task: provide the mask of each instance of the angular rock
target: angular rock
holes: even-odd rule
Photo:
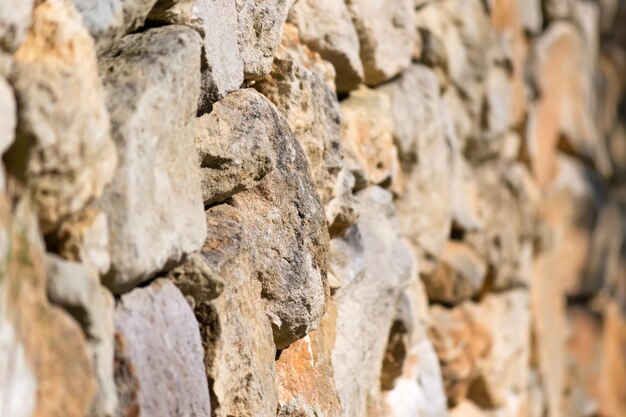
[[[243,61],[244,79],[258,79],[267,75],[270,71],[274,54],[280,42],[281,35],[288,11],[295,0],[235,0],[238,22],[238,41],[240,54]]]
[[[346,0],[360,43],[360,56],[364,67],[365,83],[369,85],[379,84],[392,78],[409,66],[413,53],[416,36],[414,28],[413,0],[394,0],[387,2],[383,2],[364,0]]]
[[[196,305],[213,300],[223,292],[225,284],[221,277],[210,267],[208,259],[200,252],[196,252],[187,256],[180,265],[168,272],[167,278],[175,284],[185,296],[190,305],[195,308]]]
[[[181,259],[184,254],[192,252],[200,247],[205,237],[202,195],[193,136],[193,121],[200,82],[200,38],[197,33],[185,27],[172,25],[128,36],[123,39],[115,53],[102,57],[99,67],[104,79],[113,126],[113,136],[117,145],[120,162],[116,176],[98,204],[109,218],[111,261],[111,269],[104,282],[115,292],[125,291]]]
[[[209,303],[192,293],[205,351],[205,366],[211,392],[211,403],[215,417],[241,416],[245,417],[268,416],[276,414],[277,402],[275,363],[276,348],[273,342],[272,328],[267,318],[261,296],[262,288],[257,278],[257,268],[258,256],[254,242],[245,225],[245,214],[225,204],[212,207],[206,213],[208,236],[200,254],[206,269],[224,281],[223,293]]]
[[[46,296],[46,279],[43,243],[40,238],[35,211],[26,197],[16,202],[11,215],[9,201],[3,194],[0,198],[0,209],[2,245],[2,270],[0,274],[0,375],[3,381],[0,385],[0,406],[3,412],[13,416],[57,416],[80,417],[87,415],[96,391],[96,386],[85,344],[85,339],[79,325],[63,310],[50,304]]]
[[[117,395],[114,380],[114,333],[113,314],[115,301],[111,293],[100,285],[98,274],[93,270],[78,263],[66,261],[54,255],[47,255],[46,259],[47,277],[46,285],[48,298],[54,303],[66,309],[80,324],[87,338],[87,347],[98,385],[98,389],[91,407],[91,415],[98,416],[114,416],[117,408]]]
[[[344,1],[326,0],[319,1],[311,0],[298,0],[289,11],[288,20],[298,27],[302,41],[313,51],[317,52],[326,60],[332,63],[336,72],[336,82],[337,92],[346,93],[357,88],[364,78],[363,64],[359,55],[359,38],[352,22],[351,17]]]
[[[364,249],[362,240],[362,236],[357,227],[351,227],[339,238],[335,239],[331,239],[329,251],[329,262],[328,279],[332,292],[340,288],[347,285],[351,282],[358,279],[363,275],[365,266],[364,261]]]
[[[234,195],[229,203],[243,213],[252,241],[259,253],[259,264],[258,277],[263,287],[262,293],[273,329],[276,346],[281,349],[315,329],[321,317],[328,293],[327,270],[328,233],[323,207],[315,190],[305,155],[285,120],[268,100],[263,98],[264,105],[258,107],[259,115],[270,129],[270,137],[275,167],[255,188]]]
[[[380,334],[389,334],[396,314],[396,304],[405,286],[416,277],[417,270],[414,258],[399,236],[399,227],[390,193],[378,187],[370,187],[357,193],[360,215],[357,224],[347,231],[346,236],[351,236],[353,232],[360,234],[363,253],[364,267],[352,281],[348,282],[337,291],[334,298],[337,305],[337,331],[332,356],[335,383],[345,416],[381,415],[381,373],[387,342]],[[346,245],[350,245],[352,241],[345,241]]]
[[[203,367],[203,350],[197,323],[191,309],[178,289],[171,283],[160,278],[147,287],[136,289],[122,296],[115,309],[115,326],[120,345],[116,354],[116,382],[119,388],[134,384],[136,391],[133,399],[121,395],[118,415],[127,415],[131,413],[154,416],[194,415],[207,416],[211,414],[209,391]]]
[[[195,141],[199,160],[204,204],[208,205],[225,200],[234,194],[256,186],[273,168],[273,163],[270,136],[274,131],[259,119],[260,109],[266,105],[262,98],[252,90],[239,90],[228,95],[220,101],[214,104],[212,112],[197,119],[195,129]]]
[[[439,263],[434,272],[423,277],[429,301],[440,302],[451,304],[455,304],[477,295],[483,287],[487,274],[487,263],[475,251],[462,242],[448,241],[445,246]]]
[[[356,179],[356,188],[362,188],[370,184],[381,184],[390,180],[397,153],[396,149],[393,143],[393,124],[390,99],[383,92],[362,87],[351,93],[349,98],[341,102],[341,141],[345,154],[347,168],[352,172]]]
[[[24,39],[31,23],[31,16],[35,0],[8,0],[1,3],[0,8],[0,56],[3,52],[12,53],[16,51]]]
[[[11,78],[18,104],[17,140],[5,156],[8,171],[26,183],[33,197],[44,233],[52,231],[65,217],[82,209],[87,203],[100,195],[105,185],[112,179],[116,163],[115,147],[110,135],[110,127],[103,90],[98,76],[93,41],[82,24],[81,18],[69,2],[61,0],[49,0],[38,4],[34,11],[32,27],[24,42],[16,53]]]
[[[124,35],[135,31],[143,26],[150,12],[157,0],[71,0],[78,11],[82,16],[83,21],[96,43],[98,50],[103,51],[108,49],[115,45]]]
[[[325,63],[321,59],[300,43],[297,30],[292,24],[286,24],[284,30],[282,43],[276,53],[270,75],[255,84],[255,88],[271,100],[286,118],[292,131],[302,147],[308,162],[311,174],[322,203],[326,206],[333,206],[333,210],[327,210],[327,218],[332,235],[339,235],[356,220],[355,203],[350,191],[350,178],[344,173],[340,179],[340,172],[344,168],[343,151],[341,146],[340,111],[336,96],[329,86],[324,82],[323,75],[316,67]]]

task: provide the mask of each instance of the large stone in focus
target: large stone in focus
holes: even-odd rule
[[[345,417],[377,416],[382,414],[381,389],[381,377],[384,357],[387,349],[387,339],[381,336],[389,334],[396,314],[396,305],[405,286],[416,277],[417,269],[414,258],[405,244],[399,237],[399,227],[390,193],[378,187],[370,187],[357,193],[360,215],[358,222],[348,230],[345,240],[348,247],[352,242],[363,246],[363,269],[350,281],[345,283],[335,294],[337,309],[336,339],[332,354],[335,382]],[[360,239],[348,239],[353,233],[360,234]]]
[[[181,259],[183,255],[199,248],[205,237],[202,197],[192,123],[195,113],[200,81],[200,38],[197,33],[187,27],[171,25],[124,37],[116,52],[101,58],[100,70],[103,75],[113,127],[113,136],[118,147],[119,167],[113,182],[107,189],[99,204],[108,216],[110,233],[111,270],[104,281],[115,292],[125,291]]]
[[[353,24],[345,2],[333,0],[298,0],[289,11],[288,21],[294,24],[298,27],[302,41],[312,50],[319,53],[324,59],[332,63],[336,72],[336,91],[345,93],[358,88],[364,77],[363,66],[359,53],[360,49],[358,36]]]
[[[355,205],[345,173],[341,172],[344,167],[343,150],[341,146],[340,111],[336,95],[323,79],[322,66],[326,63],[300,43],[297,30],[292,24],[287,24],[284,29],[283,40],[276,54],[270,75],[255,84],[255,88],[271,100],[286,118],[290,127],[305,153],[316,189],[326,210],[329,227],[332,235],[340,234],[356,221]]]
[[[116,354],[116,383],[120,389],[134,385],[136,390],[133,396],[120,395],[118,415],[142,415],[158,417],[195,415],[200,416],[207,416],[211,414],[209,391],[205,374],[203,370],[203,351],[197,322],[190,307],[181,293],[174,285],[166,280],[159,279],[147,287],[136,289],[122,296],[115,309],[115,327],[118,334],[118,348]]]
[[[32,27],[20,49],[16,52],[11,78],[18,104],[17,140],[4,157],[9,172],[27,184],[38,212],[43,231],[50,232],[67,216],[80,210],[90,201],[99,196],[108,182],[112,179],[116,163],[115,147],[110,135],[110,127],[103,90],[98,76],[93,41],[84,27],[80,17],[71,4],[62,0],[49,0],[39,4],[34,10]]]
[[[416,246],[420,253],[420,267],[424,273],[433,268],[428,259],[438,258],[449,235],[452,219],[452,199],[451,195],[452,177],[452,148],[445,128],[444,109],[439,92],[439,84],[433,72],[425,66],[414,65],[397,79],[380,89],[390,97],[394,139],[397,144],[406,180],[406,194],[399,199],[397,204],[402,233]]]
[[[262,294],[273,329],[276,346],[281,349],[315,329],[322,315],[328,292],[327,275],[328,231],[323,207],[315,190],[305,155],[289,127],[287,120],[282,117],[268,99],[263,99],[264,105],[258,107],[259,116],[270,129],[270,138],[275,168],[254,188],[232,196],[230,204],[242,212],[252,240],[258,251],[258,277],[263,287]]]
[[[46,276],[43,244],[37,224],[36,214],[27,198],[18,200],[10,213],[11,207],[8,199],[3,194],[0,198],[0,237],[2,270],[0,274],[0,379],[0,411],[11,416],[49,416],[84,417],[89,411],[96,390],[96,386],[85,344],[85,339],[79,325],[63,310],[50,304],[46,296]]]
[[[275,363],[276,348],[273,342],[272,329],[267,317],[261,296],[262,288],[257,278],[257,254],[254,242],[245,225],[245,215],[239,210],[224,204],[210,208],[206,213],[208,237],[199,255],[198,262],[202,262],[202,268],[197,271],[206,271],[223,282],[223,291],[217,298],[210,300],[207,293],[214,285],[206,285],[204,293],[189,290],[188,286],[179,287],[195,305],[195,313],[199,322],[205,353],[205,366],[211,392],[211,402],[214,416],[219,417],[239,416],[244,417],[270,416],[276,414],[277,402]],[[181,281],[177,279],[175,284],[180,285]]]
[[[4,52],[11,53],[18,49],[21,43],[24,39],[31,23],[31,16],[35,0],[5,0],[0,5],[0,55]]]
[[[273,163],[270,139],[273,129],[259,117],[260,112],[259,108],[266,108],[266,102],[254,90],[246,89],[228,94],[225,98],[214,104],[212,112],[197,118],[195,128],[195,141],[198,154],[202,184],[203,202],[207,205],[222,201],[237,193],[256,186],[273,168]]]
[[[280,43],[281,35],[288,11],[295,0],[235,0],[238,22],[238,38],[239,49],[243,63],[244,79],[258,79],[270,73],[274,53]]]
[[[356,188],[362,188],[370,184],[381,184],[391,180],[393,168],[397,161],[397,150],[393,142],[393,124],[390,101],[386,93],[362,87],[351,93],[349,98],[341,102],[341,121],[342,125],[341,140],[345,153],[346,165],[356,178]]]
[[[372,85],[379,84],[390,79],[408,67],[411,61],[416,40],[413,17],[413,0],[393,0],[389,1],[369,0],[346,0],[360,43],[360,56],[364,67],[365,83]]]
[[[55,304],[63,307],[79,322],[87,338],[87,347],[98,385],[95,399],[91,407],[91,413],[95,416],[99,417],[114,416],[117,406],[117,396],[113,373],[114,347],[114,333],[113,314],[115,301],[111,293],[101,286],[98,274],[93,270],[78,263],[66,261],[55,255],[46,255],[46,265],[48,277],[46,285],[48,298]]]

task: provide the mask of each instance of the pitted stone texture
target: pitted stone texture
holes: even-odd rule
[[[27,198],[16,201],[13,208],[4,194],[0,198],[0,244],[2,248],[0,262],[3,266],[0,276],[0,370],[0,410],[10,416],[83,417],[88,413],[96,391],[96,383],[85,347],[85,338],[78,324],[63,310],[50,304],[46,296],[46,278],[44,248],[37,225],[36,213]]]
[[[104,282],[116,292],[126,291],[200,247],[205,237],[202,195],[192,126],[200,82],[200,38],[196,32],[183,26],[167,26],[128,36],[123,39],[116,52],[101,58],[100,67],[104,80],[113,127],[113,135],[118,147],[119,167],[114,180],[107,190],[99,204],[109,219],[111,259],[112,267]]]
[[[117,396],[113,373],[114,347],[114,333],[113,314],[115,301],[111,293],[101,286],[98,274],[93,270],[78,263],[66,261],[54,255],[47,255],[46,259],[47,275],[47,295],[52,302],[65,308],[80,324],[87,338],[87,347],[98,385],[96,396],[91,406],[91,415],[98,417],[110,417],[115,415],[117,404]]]
[[[363,64],[359,55],[359,39],[346,6],[345,2],[332,0],[298,0],[289,11],[288,20],[299,28],[301,40],[313,51],[317,52],[326,60],[332,63],[336,72],[336,86],[338,92],[346,93],[357,88],[364,78]]]
[[[413,54],[416,37],[413,18],[414,14],[412,0],[392,0],[388,1],[374,0],[346,0],[360,43],[360,56],[364,67],[365,83],[369,85],[375,85],[391,79],[409,66]]]
[[[341,146],[340,111],[336,95],[326,83],[319,68],[326,63],[305,46],[301,45],[297,30],[292,24],[286,24],[282,42],[276,54],[270,75],[255,84],[255,88],[271,100],[286,118],[292,131],[302,147],[308,162],[312,177],[321,201],[327,208],[326,215],[331,233],[335,235],[340,234],[356,220],[355,204],[347,185],[351,180],[340,173],[344,166],[343,150]]]
[[[159,417],[172,416],[209,416],[211,411],[207,380],[203,371],[203,351],[197,322],[190,307],[180,292],[173,284],[166,280],[159,279],[147,287],[136,289],[122,296],[115,309],[115,327],[121,341],[121,348],[116,359],[118,366],[126,366],[125,372],[132,377],[128,380],[117,379],[116,383],[120,386],[127,384],[133,379],[136,383],[136,397],[129,401],[126,397],[121,397],[119,415],[133,414]],[[120,375],[121,369],[115,371]]]
[[[238,37],[239,49],[243,62],[245,79],[257,79],[269,74],[275,52],[280,42],[281,35],[288,11],[295,0],[235,0],[238,20]]]
[[[180,265],[168,272],[167,277],[170,280],[179,288],[190,304],[194,308],[199,304],[213,300],[223,292],[225,283],[221,277],[212,269],[206,256],[199,252],[195,252],[185,257]]]
[[[0,5],[0,56],[2,52],[13,53],[18,48],[24,39],[31,23],[31,16],[35,2],[34,0],[5,0]]]
[[[257,278],[257,255],[255,243],[246,228],[244,212],[224,204],[211,207],[206,213],[208,236],[200,253],[203,259],[203,265],[215,276],[223,280],[224,286],[222,294],[210,302],[205,302],[193,294],[196,316],[199,322],[205,353],[205,365],[210,387],[213,412],[216,417],[240,416],[245,417],[271,416],[276,414],[277,402],[275,363],[276,348],[273,342],[272,329],[267,317],[261,296],[262,287]]]
[[[99,50],[105,50],[116,44],[124,34],[133,32],[143,26],[150,11],[158,0],[71,0],[81,15],[86,26],[93,37]]]
[[[381,415],[381,371],[387,340],[380,335],[388,334],[396,313],[396,305],[403,289],[418,272],[412,255],[399,236],[399,227],[390,193],[378,187],[370,187],[359,192],[357,198],[361,215],[356,225],[349,229],[347,235],[360,232],[363,249],[364,268],[354,278],[334,294],[337,305],[337,331],[332,357],[335,381],[345,416],[354,417]]]
[[[452,218],[452,149],[446,132],[444,107],[439,93],[439,85],[433,71],[423,66],[417,65],[412,67],[397,79],[380,89],[390,97],[394,138],[399,147],[399,152],[405,173],[407,193],[399,198],[397,204],[402,233],[420,251],[420,267],[424,273],[432,269],[429,259],[438,258],[449,235]]]
[[[381,184],[391,180],[393,169],[397,162],[397,150],[393,142],[393,123],[391,111],[391,102],[385,93],[362,86],[360,89],[352,92],[349,98],[341,102],[341,142],[345,151],[346,165],[355,177],[357,188],[363,188],[369,184]]]
[[[263,110],[264,120],[271,129],[270,137],[275,167],[255,188],[234,195],[231,199],[231,204],[242,212],[252,240],[259,252],[259,262],[258,277],[263,287],[262,294],[274,332],[274,339],[278,349],[283,348],[316,328],[323,312],[325,301],[328,295],[327,268],[328,234],[324,209],[315,190],[305,155],[289,127],[287,120],[282,117],[268,99],[264,99],[265,105]]]
[[[195,140],[200,168],[204,204],[209,205],[226,199],[237,193],[256,186],[273,168],[273,164],[270,135],[274,132],[272,125],[268,125],[267,116],[269,109],[265,100],[253,90],[245,89],[228,94],[225,98],[214,104],[212,112],[196,119],[195,130]]]
[[[16,54],[11,79],[19,105],[18,114],[17,140],[5,156],[8,171],[28,184],[44,232],[52,231],[67,216],[80,210],[90,201],[100,196],[106,184],[112,179],[116,163],[115,147],[110,135],[110,127],[103,90],[98,76],[93,41],[84,27],[80,17],[71,4],[62,0],[46,0],[35,8],[31,30]]]

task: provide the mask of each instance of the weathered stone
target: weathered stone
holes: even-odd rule
[[[369,85],[379,84],[392,78],[409,66],[413,53],[416,36],[414,28],[412,0],[393,0],[389,2],[384,2],[365,0],[346,0],[360,43],[360,55],[364,68],[365,82]]]
[[[2,258],[0,262],[3,266],[0,276],[0,377],[3,381],[0,385],[0,410],[12,416],[50,416],[85,417],[94,397],[96,387],[85,345],[85,339],[77,323],[61,309],[50,305],[46,296],[46,282],[44,250],[37,225],[36,214],[27,198],[17,201],[11,214],[9,200],[4,195],[0,197],[0,215],[2,243]]]
[[[245,214],[227,205],[217,205],[206,211],[208,237],[201,251],[205,267],[216,277],[220,277],[224,283],[223,294],[208,303],[195,298],[195,312],[199,322],[205,351],[205,365],[210,387],[213,412],[216,417],[240,416],[245,417],[270,416],[276,414],[277,398],[274,361],[276,352],[270,323],[267,319],[261,296],[261,285],[257,278],[257,266],[258,256],[254,242],[245,225]]]
[[[194,307],[199,304],[213,300],[223,292],[224,286],[224,282],[220,276],[214,272],[210,266],[206,257],[200,252],[195,252],[185,257],[184,261],[180,265],[168,272],[167,277],[170,280],[178,287],[192,307]]]
[[[450,232],[451,220],[452,151],[444,125],[443,107],[439,93],[439,85],[433,72],[421,65],[414,65],[399,78],[380,89],[391,98],[394,139],[399,146],[400,157],[405,171],[407,194],[398,200],[397,205],[402,232],[420,252],[420,267],[424,271],[430,270],[427,259],[437,258],[441,252]]]
[[[8,0],[1,3],[0,8],[0,55],[4,52],[12,53],[17,50],[24,39],[31,23],[31,16],[35,0]]]
[[[281,35],[288,11],[295,0],[235,0],[238,20],[238,37],[239,49],[243,62],[245,79],[259,79],[269,74],[275,52],[280,42]]]
[[[555,20],[562,20],[570,18],[573,12],[575,0],[543,0],[542,5],[544,19],[549,22]]]
[[[433,273],[423,276],[429,300],[434,302],[457,303],[477,295],[482,288],[487,274],[487,266],[485,261],[472,249],[465,244],[454,241],[449,241],[444,248],[440,261]]]
[[[247,89],[233,92],[220,101],[214,104],[212,112],[196,119],[195,140],[199,160],[204,204],[208,205],[225,200],[234,194],[256,186],[273,168],[273,163],[270,139],[273,129],[265,120],[268,109],[265,101],[252,90]]]
[[[453,153],[451,196],[452,200],[452,231],[468,232],[482,230],[484,226],[480,216],[479,185],[473,170],[467,161],[458,152]]]
[[[274,338],[277,348],[281,349],[315,329],[321,317],[328,292],[327,270],[328,233],[323,207],[316,192],[304,154],[287,122],[266,98],[263,110],[265,122],[270,129],[270,137],[275,167],[255,188],[234,195],[231,199],[231,204],[242,212],[251,237],[259,252],[259,266],[258,277],[263,287],[262,293],[274,332]]]
[[[114,300],[110,292],[100,285],[98,274],[93,270],[78,263],[66,261],[54,255],[48,255],[46,259],[47,279],[46,285],[48,298],[54,303],[63,307],[80,323],[87,338],[87,347],[98,385],[98,389],[91,407],[91,415],[98,417],[114,416],[117,406],[117,397],[113,374],[114,344],[114,326],[113,322]]]
[[[136,385],[136,397],[130,398],[121,395],[118,415],[128,415],[132,413],[139,415],[162,416],[181,416],[188,415],[207,416],[211,414],[211,410],[207,380],[203,371],[203,352],[198,325],[191,309],[178,289],[169,281],[161,279],[153,282],[150,286],[136,289],[122,296],[115,309],[115,327],[121,341],[121,348],[117,351],[116,366],[125,366],[124,370],[118,369],[116,383],[121,387],[134,381]],[[129,379],[118,378],[124,372]]]
[[[34,11],[32,27],[24,42],[16,53],[11,79],[18,102],[17,140],[4,157],[9,172],[27,184],[34,199],[44,233],[53,230],[63,218],[82,209],[89,201],[99,196],[113,175],[116,163],[115,147],[110,135],[110,126],[102,87],[98,76],[93,41],[82,24],[80,17],[71,4],[62,0],[48,0],[38,4]]]
[[[0,77],[0,156],[4,153],[7,148],[12,144],[15,139],[15,129],[17,124],[16,109],[16,105],[12,90],[4,78]],[[0,161],[0,192],[4,192],[5,182],[4,176],[5,176],[3,164]]]
[[[82,211],[67,218],[52,235],[47,236],[48,247],[65,259],[79,262],[94,269],[101,274],[105,274],[109,271],[110,263],[108,224],[106,215],[100,210],[92,206],[89,206]]]
[[[356,188],[362,188],[370,184],[381,184],[390,180],[396,152],[392,137],[393,125],[390,100],[384,92],[362,87],[351,93],[349,98],[341,102],[341,140],[345,153],[346,165],[356,178]]]
[[[540,33],[542,26],[542,15],[541,0],[517,0],[519,17],[525,30],[532,34]]]
[[[117,51],[102,58],[100,67],[108,97],[108,102],[120,163],[115,177],[99,204],[108,217],[110,230],[111,270],[106,278],[106,284],[116,292],[124,291],[147,279],[160,270],[180,260],[183,255],[199,248],[205,237],[202,195],[193,136],[193,121],[200,80],[200,37],[193,30],[180,26],[167,26],[128,36],[122,40]]]
[[[201,90],[198,105],[200,113],[210,111],[212,103],[223,98],[227,93],[237,90],[243,82],[244,72],[244,63],[239,51],[238,36],[238,18],[234,0],[183,0],[177,1],[159,0],[150,13],[148,19],[169,24],[177,24],[186,25],[193,28],[199,32],[203,38]]]
[[[357,224],[347,231],[346,237],[360,232],[363,249],[364,269],[337,291],[334,297],[337,305],[337,328],[336,339],[332,355],[335,382],[345,416],[381,415],[382,408],[380,386],[383,359],[385,354],[387,341],[381,334],[388,334],[396,313],[396,304],[403,289],[417,273],[415,261],[406,245],[399,239],[399,227],[390,193],[377,187],[370,187],[357,193],[360,215]],[[348,246],[354,242],[341,237]]]
[[[318,1],[314,0],[298,0],[289,11],[288,21],[294,24],[298,27],[302,41],[312,50],[319,53],[326,60],[332,63],[336,72],[336,86],[338,92],[346,93],[357,88],[364,78],[363,64],[359,55],[359,39],[351,19],[348,9],[343,1],[327,0]]]
[[[365,266],[364,261],[364,250],[361,233],[357,227],[350,227],[341,238],[335,239],[331,239],[329,251],[329,265],[328,276],[329,284],[332,290],[336,290],[358,279],[363,275]]]
[[[82,20],[95,40],[98,50],[105,50],[109,48],[119,41],[122,36],[135,31],[143,26],[150,11],[158,0],[71,0],[78,11],[82,16]]]
[[[340,111],[336,96],[324,80],[322,74],[316,71],[315,64],[322,60],[305,46],[301,45],[296,27],[287,23],[284,30],[282,43],[277,51],[270,75],[255,84],[255,88],[271,100],[286,118],[292,131],[302,147],[308,162],[312,177],[321,201],[327,207],[331,205],[335,208],[327,211],[327,218],[331,232],[335,235],[340,234],[356,220],[354,205],[354,201],[346,183],[351,181],[345,175],[340,178],[340,172],[344,166],[340,126]]]

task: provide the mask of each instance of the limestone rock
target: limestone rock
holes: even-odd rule
[[[105,283],[116,292],[124,291],[147,279],[160,270],[200,247],[205,237],[202,195],[193,136],[192,122],[199,90],[200,38],[192,29],[173,25],[127,36],[121,41],[118,51],[101,59],[100,68],[104,80],[113,127],[113,136],[118,147],[119,167],[114,180],[99,203],[109,220],[111,259],[112,266]]]
[[[261,282],[268,315],[273,326],[275,343],[279,349],[302,337],[309,331],[315,329],[321,317],[325,300],[328,294],[327,268],[328,233],[323,207],[316,192],[304,154],[285,120],[266,98],[263,112],[265,122],[270,129],[270,137],[275,167],[255,188],[234,195],[229,203],[242,212],[251,237],[259,252],[259,268],[258,277]]]
[[[416,34],[414,29],[412,0],[394,0],[386,2],[366,0],[345,0],[359,38],[361,60],[363,64],[366,84],[371,85],[379,84],[392,78],[409,66],[413,53]]]
[[[12,53],[16,51],[25,37],[30,25],[33,8],[35,0],[6,0],[0,6],[0,53],[5,52]]]
[[[49,304],[46,295],[46,279],[43,242],[39,236],[36,213],[26,197],[17,201],[11,214],[9,201],[3,194],[0,198],[0,215],[2,219],[2,271],[0,277],[0,375],[3,382],[0,386],[0,406],[4,413],[14,416],[53,416],[82,417],[87,415],[96,391],[96,386],[85,344],[85,339],[78,324],[63,310]]]
[[[126,34],[133,32],[142,27],[145,22],[147,17],[157,0],[71,0],[78,11],[82,15],[82,19],[94,39],[99,50],[103,51],[113,46]]]
[[[362,188],[370,184],[380,184],[390,181],[397,154],[393,141],[393,121],[391,115],[391,102],[384,92],[361,87],[360,89],[352,92],[349,98],[341,102],[341,142],[345,151],[346,165],[356,178],[356,188]]]
[[[519,16],[522,24],[525,30],[533,34],[540,32],[542,24],[542,15],[541,0],[516,0],[518,5]]]
[[[180,290],[193,307],[202,303],[210,301],[219,296],[224,290],[224,282],[220,276],[210,267],[208,259],[200,252],[196,252],[187,256],[180,265],[168,272],[167,278],[173,282]]]
[[[136,396],[129,401],[124,396],[120,397],[120,416],[132,411],[141,415],[160,416],[187,415],[209,416],[211,411],[207,380],[203,371],[203,351],[198,326],[191,309],[182,295],[174,285],[166,280],[157,280],[147,287],[136,289],[122,296],[115,310],[115,328],[119,336],[121,348],[117,351],[116,366],[125,368],[116,370],[118,388],[134,382],[136,386]],[[127,379],[120,378],[121,372],[126,372]]]
[[[449,241],[444,248],[440,261],[433,273],[424,276],[424,281],[427,291],[429,300],[434,302],[455,303],[468,299],[476,295],[482,289],[487,273],[487,264],[474,250],[461,242]]]
[[[274,53],[280,43],[281,35],[288,11],[294,0],[235,0],[238,20],[238,41],[240,54],[243,61],[244,79],[258,79],[270,73]]]
[[[544,18],[548,21],[568,19],[573,14],[573,10],[575,2],[575,0],[544,0],[542,5]]]
[[[404,287],[414,278],[417,271],[414,258],[399,236],[399,228],[390,193],[378,187],[370,187],[359,192],[356,197],[359,203],[360,217],[356,225],[349,230],[346,235],[350,237],[352,229],[361,234],[363,249],[364,268],[352,281],[348,282],[335,293],[335,299],[337,306],[337,330],[335,343],[332,353],[335,383],[345,415],[351,417],[371,415],[380,415],[382,405],[380,396],[381,370],[386,348],[387,340],[380,335],[389,334],[396,312],[396,304]]]
[[[12,144],[15,139],[15,129],[17,124],[16,111],[16,105],[12,90],[4,78],[0,77],[0,156],[4,153],[7,148]],[[4,175],[5,177],[3,164],[0,161],[0,191],[4,191],[5,184]]]
[[[261,296],[262,287],[257,278],[258,256],[254,242],[246,227],[244,213],[227,205],[217,205],[206,211],[208,237],[201,251],[205,267],[224,282],[223,294],[208,303],[196,298],[195,314],[199,321],[205,353],[205,364],[210,386],[213,412],[216,417],[240,416],[245,417],[270,416],[276,414],[277,402],[275,363],[276,348],[273,342],[272,328],[267,318]]]
[[[298,27],[302,41],[312,50],[319,53],[326,60],[332,63],[336,72],[336,81],[337,91],[345,93],[358,88],[364,77],[363,66],[359,53],[360,48],[358,35],[352,23],[351,17],[344,1],[324,0],[320,1],[310,0],[298,0],[289,11],[288,21],[294,24]]]
[[[80,323],[87,338],[88,350],[98,385],[98,389],[91,410],[93,416],[114,416],[117,406],[117,398],[116,389],[113,377],[114,341],[114,326],[113,322],[114,300],[110,292],[100,285],[99,276],[93,270],[78,263],[66,261],[54,255],[48,255],[46,259],[47,275],[47,295],[52,302],[65,308]]]
[[[31,30],[16,54],[11,79],[19,105],[18,112],[17,140],[5,156],[8,171],[27,183],[34,200],[44,233],[53,230],[63,218],[82,209],[89,201],[99,196],[113,176],[116,160],[114,144],[110,136],[110,127],[103,90],[98,75],[93,43],[79,16],[70,3],[60,0],[49,0],[38,4],[34,11]]]
[[[364,248],[361,234],[358,228],[351,226],[341,238],[331,239],[329,251],[329,266],[328,277],[331,290],[335,291],[353,281],[358,280],[363,276],[365,266],[364,261]]]
[[[272,151],[269,137],[273,132],[272,127],[267,125],[263,112],[268,110],[264,100],[252,90],[240,90],[227,95],[224,99],[214,104],[212,112],[197,119],[195,129],[195,141],[199,160],[204,204],[207,205],[222,201],[236,193],[256,186],[273,167]]]
[[[326,211],[330,230],[333,235],[340,234],[356,220],[354,201],[351,195],[348,174],[343,174],[340,178],[340,171],[344,168],[343,151],[341,146],[340,111],[336,96],[324,80],[316,65],[324,65],[322,60],[300,43],[297,30],[292,24],[286,24],[283,36],[283,41],[276,53],[270,75],[255,84],[255,88],[271,100],[286,118],[292,131],[302,147],[308,162],[311,174],[322,203],[328,208],[331,204],[334,208]]]

